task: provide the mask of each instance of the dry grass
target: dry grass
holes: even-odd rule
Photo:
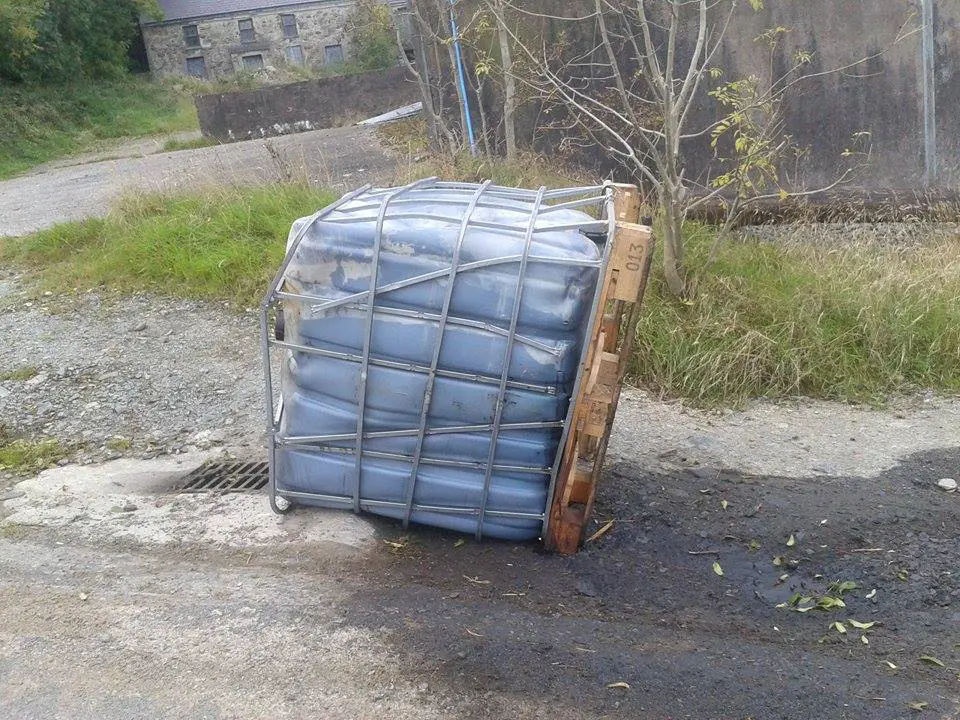
[[[923,388],[960,391],[960,235],[943,233],[924,243],[904,245],[861,241],[853,243],[743,241],[726,244],[714,265],[703,274],[697,298],[687,304],[667,296],[660,274],[655,272],[646,301],[646,310],[638,329],[638,342],[632,377],[665,395],[682,397],[701,405],[736,405],[752,397],[810,396],[847,401],[882,402],[893,394]],[[689,264],[694,271],[704,266],[713,232],[699,227],[691,232]]]

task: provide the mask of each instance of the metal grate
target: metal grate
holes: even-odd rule
[[[202,465],[183,478],[182,493],[228,493],[251,492],[262,489],[267,485],[269,477],[269,466],[267,462],[222,462],[210,461]]]

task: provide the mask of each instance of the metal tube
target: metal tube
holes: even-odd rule
[[[499,426],[502,416],[514,342],[522,302],[527,258],[532,245],[534,230],[538,216],[538,212],[546,187],[541,187],[532,209],[528,230],[524,243],[524,248],[518,271],[517,282],[508,338],[505,350],[495,412],[494,425],[491,435],[491,442],[485,474],[477,525],[476,536],[477,540],[482,539],[482,527],[492,479],[492,474],[500,428]]]
[[[283,443],[306,444],[334,442],[352,440],[356,439],[356,433],[342,433],[338,434],[303,436],[296,436],[288,435],[283,438]],[[492,431],[493,424],[424,428],[424,435],[461,434],[483,433]],[[501,430],[515,431],[563,428],[563,421],[537,422],[501,424]],[[368,431],[363,434],[363,439],[375,439],[408,437],[417,435],[419,428],[409,428],[400,430],[376,431]]]
[[[403,519],[403,527],[407,528],[409,524],[417,477],[424,440],[424,433],[427,423],[437,370],[446,328],[446,324],[457,275],[461,251],[469,226],[470,219],[483,193],[491,183],[487,181],[479,187],[464,211],[462,222],[451,258],[451,265],[447,279],[447,284],[437,328],[437,336],[427,376],[427,381],[419,421],[419,427],[409,480],[405,492],[405,500],[406,506]]]
[[[351,362],[363,363],[363,357],[351,354],[281,341],[270,340],[271,345],[299,352]],[[376,358],[368,358],[367,364],[374,366],[420,373],[428,373],[428,367],[421,365],[399,361],[393,361]],[[437,374],[443,377],[487,384],[498,384],[499,378],[476,374],[445,370],[436,370]],[[512,389],[527,390],[549,395],[557,395],[557,390],[555,386],[541,385],[511,381],[507,385]]]
[[[450,12],[449,10],[451,32],[460,93],[460,99],[463,105],[464,116],[471,154],[475,156],[477,152],[469,100],[466,88],[464,66],[459,35],[454,10],[454,0],[450,0]]]
[[[360,370],[358,394],[358,407],[355,474],[353,495],[355,512],[360,512],[360,490],[362,475],[362,440],[365,409],[365,397],[373,328],[373,309],[375,301],[383,234],[383,228],[387,212],[391,199],[425,184],[430,181],[421,180],[409,184],[385,197],[377,219],[371,264],[370,288],[366,321],[366,329]]]

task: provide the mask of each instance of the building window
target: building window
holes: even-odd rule
[[[296,18],[294,14],[280,14],[280,18],[284,39],[290,40],[293,39],[297,39],[299,36]]]
[[[197,48],[201,46],[200,38],[197,24],[190,24],[182,27],[184,41],[186,48]]]
[[[185,71],[188,76],[200,78],[206,78],[205,60],[202,56],[198,57],[187,58],[185,62]]]
[[[256,71],[264,68],[264,62],[262,54],[256,54],[244,56],[242,58],[243,69],[249,71]]]
[[[248,18],[249,19],[242,19],[238,21],[238,25],[240,41],[242,43],[253,43],[255,40],[255,33],[252,19]]]
[[[303,50],[301,45],[292,45],[285,48],[285,54],[288,62],[300,66],[304,65],[304,57]]]
[[[344,60],[342,45],[338,44],[334,45],[325,46],[324,53],[324,59],[326,64],[333,64],[342,63]]]

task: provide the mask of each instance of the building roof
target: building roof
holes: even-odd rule
[[[163,18],[157,22],[173,22],[212,16],[229,15],[239,13],[250,13],[275,8],[294,7],[302,5],[316,5],[323,0],[159,0],[159,4],[163,13]],[[153,24],[148,21],[143,24]]]

